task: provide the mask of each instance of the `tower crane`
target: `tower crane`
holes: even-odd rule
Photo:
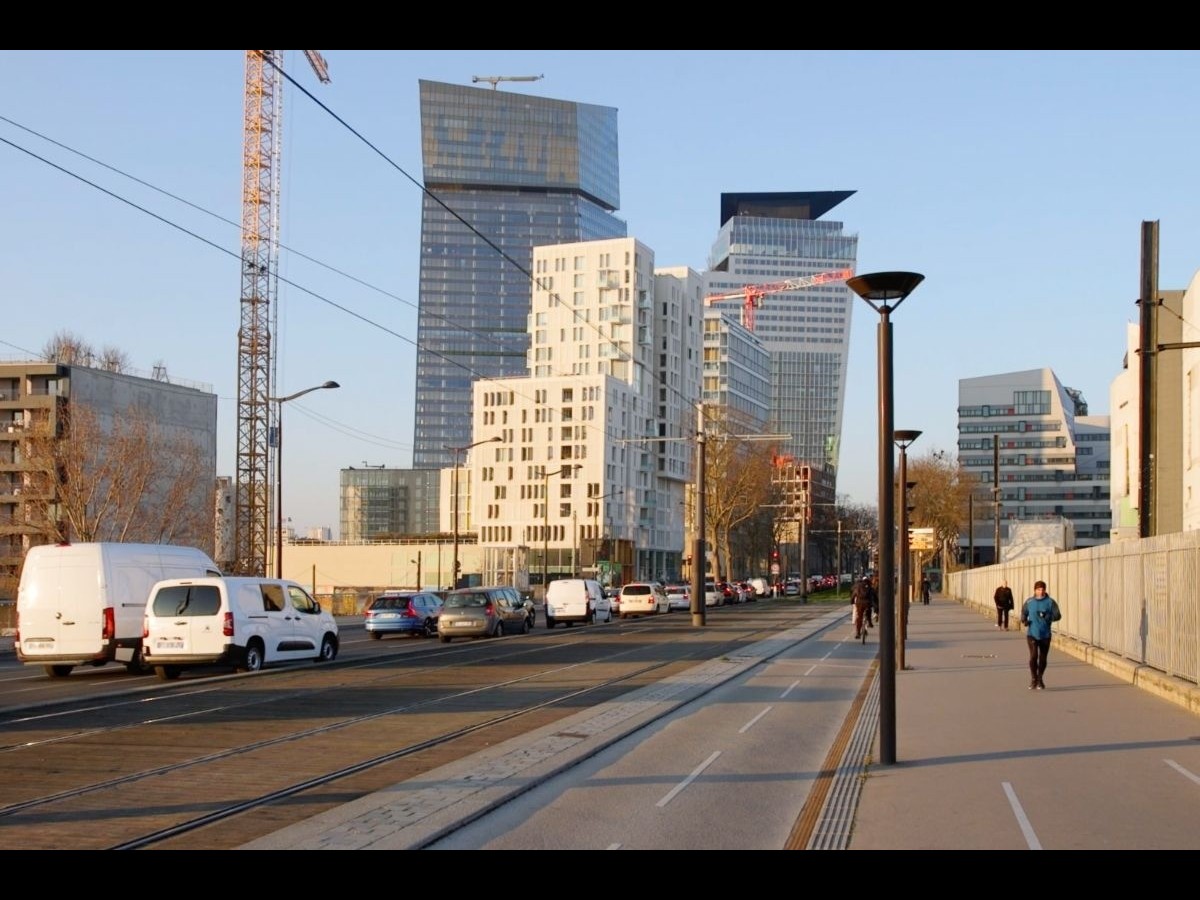
[[[848,279],[853,276],[853,269],[841,269],[812,275],[780,282],[747,285],[733,292],[709,295],[705,299],[706,305],[739,298],[743,300],[742,313],[742,325],[752,331],[755,329],[755,310],[761,306],[761,300],[765,296]]]
[[[281,120],[282,116],[282,50],[247,50],[245,68],[242,231],[240,324],[238,334],[238,367],[237,460],[234,526],[234,573],[260,576],[265,574],[270,522],[269,437],[272,410],[269,400],[275,379],[275,350],[273,341],[277,325],[277,288]],[[319,51],[305,49],[304,53],[321,83],[330,82],[327,66]]]
[[[472,76],[472,83],[487,82],[492,85],[493,90],[498,89],[498,83],[503,81],[516,82],[531,82],[543,79],[545,75],[525,75],[523,76]]]

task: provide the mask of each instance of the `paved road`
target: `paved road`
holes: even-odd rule
[[[1200,717],[1134,685],[1115,660],[1095,666],[1067,653],[1065,640],[1052,648],[1045,691],[1029,691],[1024,637],[997,629],[978,612],[943,598],[912,610],[905,671],[897,675],[897,764],[877,766],[878,681],[867,663],[875,648],[853,644],[845,611],[835,609],[812,627],[813,640],[784,650],[785,636],[737,659],[712,660],[683,677],[601,707],[255,842],[250,848],[396,849],[401,847],[655,849],[1200,849]],[[746,811],[754,812],[758,826],[748,828]],[[1176,692],[1194,692],[1195,685],[1175,685]],[[573,758],[589,757],[586,766],[572,766]]]

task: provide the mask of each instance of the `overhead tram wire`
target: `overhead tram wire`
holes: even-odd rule
[[[0,143],[5,144],[58,171],[147,216],[198,241],[203,244],[240,262],[242,254],[227,249],[214,241],[147,208],[43,156],[0,135]],[[283,275],[277,275],[279,281],[366,324],[407,343],[415,348],[419,346],[416,341],[337,302]],[[483,375],[458,361],[433,350],[427,351],[480,380],[495,380],[490,376]],[[532,401],[532,397],[522,393],[523,398]]]

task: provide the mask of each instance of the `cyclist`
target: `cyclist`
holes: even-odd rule
[[[863,629],[873,627],[872,617],[878,602],[876,593],[869,576],[864,575],[853,587],[851,593],[851,601],[854,607],[853,618],[856,640],[862,636]]]

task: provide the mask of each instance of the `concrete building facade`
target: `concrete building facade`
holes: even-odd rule
[[[36,496],[38,479],[35,469],[46,464],[33,457],[33,441],[46,434],[48,440],[60,439],[73,411],[81,410],[91,415],[96,426],[96,446],[89,449],[90,466],[99,466],[112,461],[111,448],[102,438],[137,413],[154,427],[158,448],[187,446],[196,452],[189,459],[196,467],[195,489],[189,497],[174,497],[167,482],[172,460],[161,460],[159,481],[146,486],[142,498],[148,504],[174,503],[179,521],[189,519],[188,542],[215,554],[214,531],[217,399],[208,386],[82,366],[40,361],[0,363],[0,584],[10,585],[15,597],[15,580],[26,551],[32,546],[56,539],[45,525],[42,510],[52,511],[61,498]],[[79,536],[60,519],[58,526],[76,540]],[[100,524],[96,539],[112,539]],[[142,539],[158,539],[151,535],[142,535]]]
[[[1063,386],[1052,370],[1045,368],[959,380],[958,439],[959,460],[974,488],[972,534],[959,540],[963,552],[972,545],[977,566],[996,562],[994,499],[999,498],[1001,557],[1003,561],[1007,523],[1066,520],[1074,529],[1074,546],[1080,548],[1108,543],[1110,528],[1110,417],[1088,415],[1087,402],[1078,391]]]
[[[529,320],[528,374],[525,378],[479,380],[474,386],[473,440],[502,439],[476,448],[471,459],[474,511],[486,578],[523,587],[576,571],[620,583],[639,579],[679,577],[683,547],[685,487],[692,480],[700,378],[702,321],[700,276],[689,269],[655,269],[653,251],[632,237],[535,248],[536,283]]]

